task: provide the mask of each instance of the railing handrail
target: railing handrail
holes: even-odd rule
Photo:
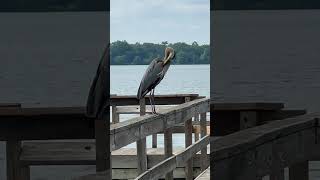
[[[320,115],[316,113],[312,113],[308,114],[295,117],[282,120],[273,121],[269,123],[260,126],[256,126],[251,128],[239,131],[222,137],[223,138],[216,139],[212,142],[212,146],[210,152],[215,154],[214,159],[218,160],[219,159],[223,159],[229,156],[233,155],[249,150],[254,147],[273,140],[274,139],[302,130],[315,127],[317,119]]]
[[[173,126],[184,122],[194,116],[195,112],[199,113],[204,113],[209,111],[210,98],[204,98],[202,99],[198,99],[188,102],[179,105],[163,111],[158,115],[146,115],[138,117],[122,122],[117,123],[110,126],[110,141],[112,144],[112,150],[118,149],[150,135],[160,132]]]
[[[198,152],[202,149],[207,147],[209,143],[209,135],[206,135],[195,143],[190,146],[189,146],[183,151],[164,160],[159,163],[150,169],[146,171],[137,177],[135,180],[153,180],[157,179],[161,177],[165,174],[175,169],[175,168],[184,164],[190,159]]]
[[[235,179],[240,175],[225,169],[231,165],[230,162],[237,161],[234,159],[241,159],[243,163],[232,164],[233,169],[241,168],[241,175],[256,177],[262,177],[269,174],[274,171],[280,171],[280,168],[284,168],[292,165],[296,163],[303,162],[307,160],[311,160],[315,157],[319,157],[318,153],[320,148],[317,141],[319,134],[318,130],[320,113],[312,113],[304,115],[275,121],[262,125],[243,130],[224,136],[218,139],[214,139],[210,138],[210,145],[211,163],[216,165],[210,169],[215,172],[214,174],[215,178],[220,177],[225,177],[224,180],[229,179]],[[227,175],[228,174],[233,174],[232,178]],[[255,169],[253,173],[252,169],[253,165]]]
[[[190,100],[199,99],[199,98],[203,98],[206,96],[199,96],[199,94],[164,94],[160,95],[155,95],[155,101],[157,105],[165,105],[180,104],[185,102],[185,98],[190,98]],[[121,95],[111,95],[110,98],[110,106],[120,106],[135,105],[139,105],[139,101],[135,95],[125,95],[127,96]],[[146,103],[148,106],[149,102],[149,95],[147,95],[144,97],[146,100],[145,104]]]

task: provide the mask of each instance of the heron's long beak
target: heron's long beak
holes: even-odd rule
[[[171,60],[172,60],[172,59],[174,56],[174,52],[173,48],[167,47],[165,50],[165,52],[164,65]]]

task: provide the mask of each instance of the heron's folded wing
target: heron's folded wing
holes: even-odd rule
[[[137,97],[139,99],[140,99],[145,96],[148,92],[158,84],[161,79],[159,75],[163,68],[162,66],[162,62],[161,60],[157,58],[158,59],[154,59],[149,65],[142,79],[138,90]]]

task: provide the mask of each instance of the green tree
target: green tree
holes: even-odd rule
[[[196,42],[193,42],[191,45],[183,42],[171,43],[170,44],[166,41],[164,41],[160,44],[148,43],[140,43],[130,44],[125,41],[116,41],[111,44],[111,55],[110,53],[111,60],[111,64],[120,65],[148,64],[155,58],[164,58],[164,50],[167,45],[174,48],[176,52],[175,60],[171,63],[176,64],[205,64],[209,63],[209,45],[200,45]]]

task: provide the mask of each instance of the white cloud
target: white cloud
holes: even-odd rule
[[[174,41],[185,41],[187,42],[196,39],[205,43],[209,43],[209,29],[210,25],[209,18],[210,14],[209,7],[209,0],[111,0],[111,40],[126,40],[130,42],[138,41],[147,42],[160,42],[165,37],[169,37]]]

